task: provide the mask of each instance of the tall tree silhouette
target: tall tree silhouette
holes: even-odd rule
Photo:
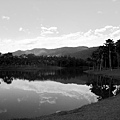
[[[109,67],[112,71],[112,52],[113,52],[115,47],[114,42],[112,39],[108,39],[108,41],[107,39],[105,44],[108,49],[109,53]]]
[[[117,60],[118,65],[117,63],[118,69],[120,66],[120,59],[119,61],[120,57],[120,39],[118,40],[117,40],[116,44],[115,42],[116,48]]]

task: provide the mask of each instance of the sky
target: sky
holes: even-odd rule
[[[120,39],[120,0],[0,0],[0,52],[4,53],[8,52],[12,52],[18,50],[26,50],[36,48],[45,48],[50,49],[68,46],[68,47],[85,46],[91,47],[103,45],[108,38],[112,39],[115,41]]]

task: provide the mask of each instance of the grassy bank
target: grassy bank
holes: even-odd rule
[[[113,70],[108,69],[106,70],[100,70],[102,71],[96,70],[89,70],[85,71],[86,73],[91,74],[101,75],[114,78],[119,79],[120,79],[120,69],[111,69]]]

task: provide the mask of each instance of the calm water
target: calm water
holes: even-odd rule
[[[119,93],[119,89],[120,81],[107,78],[105,78],[100,76],[96,76],[84,74],[79,70],[52,70],[30,71],[17,71],[13,70],[15,71],[0,71],[0,120],[4,120],[14,118],[32,117],[36,117],[41,115],[45,115],[61,111],[74,109],[82,106],[88,104],[104,99],[117,94]]]

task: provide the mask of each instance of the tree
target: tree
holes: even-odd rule
[[[115,45],[113,40],[112,39],[108,39],[108,41],[107,39],[105,44],[108,49],[109,55],[109,67],[112,71],[112,51],[113,53],[115,49]]]
[[[97,50],[93,52],[91,56],[94,64],[94,68],[98,67],[96,68],[101,70],[103,67],[104,57],[105,51],[104,47],[106,46],[100,46]]]
[[[116,50],[117,60],[118,65],[117,63],[118,69],[120,66],[120,59],[119,61],[120,57],[120,39],[116,41],[118,42],[115,43],[116,46]]]

